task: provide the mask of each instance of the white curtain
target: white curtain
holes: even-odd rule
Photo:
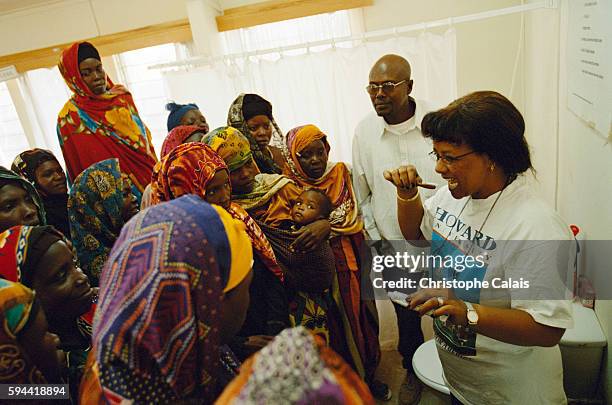
[[[272,103],[276,120],[285,133],[293,127],[309,123],[317,125],[327,134],[332,148],[331,159],[341,161],[351,162],[351,143],[354,130],[360,119],[373,110],[366,89],[369,71],[374,62],[384,54],[393,53],[403,56],[411,62],[414,82],[413,96],[426,100],[434,107],[443,106],[456,97],[456,58],[455,31],[451,29],[442,35],[423,33],[415,37],[398,36],[382,41],[371,42],[351,48],[344,48],[327,46],[325,50],[304,52],[298,55],[277,54],[265,57],[242,59],[228,59],[210,66],[178,71],[167,71],[163,74],[169,97],[179,103],[196,102],[212,127],[226,125],[228,108],[235,97],[242,92],[260,94]]]
[[[313,51],[299,55],[244,60],[228,61],[210,66],[184,71],[168,71],[163,74],[168,95],[179,103],[194,102],[198,104],[212,128],[226,124],[229,105],[240,92],[251,92],[259,94],[271,101],[277,122],[285,133],[295,126],[312,123],[320,127],[328,136],[331,146],[331,160],[351,162],[351,145],[355,127],[362,118],[373,110],[365,87],[368,83],[369,70],[375,61],[384,54],[393,53],[404,56],[411,63],[414,82],[413,96],[425,100],[434,108],[444,106],[457,97],[456,74],[456,51],[454,30],[450,30],[442,35],[423,33],[415,37],[396,37],[382,41],[372,42],[353,48],[333,48],[317,52]],[[393,308],[389,301],[377,301],[380,321],[380,343],[384,350],[395,349],[398,337],[397,324]]]
[[[23,98],[27,107],[28,116],[32,129],[36,147],[50,149],[63,165],[64,162],[56,132],[57,116],[60,111],[72,94],[65,83],[57,67],[54,68],[33,70],[28,72],[19,79],[19,87]]]
[[[351,10],[345,10],[293,19],[222,32],[219,36],[224,55],[235,54],[246,52],[303,44],[335,38],[349,37],[354,34],[362,32],[363,15],[360,8]]]

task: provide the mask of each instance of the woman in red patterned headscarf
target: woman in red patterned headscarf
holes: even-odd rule
[[[201,138],[208,133],[209,129],[208,124],[202,125],[180,125],[172,129],[168,134],[163,142],[160,156],[162,158],[169,154],[174,148],[183,143],[200,142]]]
[[[172,200],[186,194],[194,194],[212,204],[217,204],[230,213],[232,217],[243,222],[246,227],[246,231],[252,243],[254,259],[254,278],[251,287],[251,304],[247,318],[239,336],[246,337],[245,343],[232,346],[239,356],[245,357],[269,341],[268,337],[277,334],[289,325],[288,312],[288,304],[283,285],[284,276],[269,242],[260,228],[243,208],[231,201],[231,190],[228,167],[223,159],[208,145],[198,142],[178,145],[155,166],[151,186],[151,198],[153,204]]]
[[[138,192],[137,199],[150,181],[152,171],[157,159],[152,145],[150,132],[140,118],[131,94],[122,85],[114,85],[103,69],[100,56],[95,47],[87,42],[76,42],[62,52],[59,64],[59,69],[67,84],[74,94],[63,107],[58,116],[57,131],[69,177],[71,181],[90,165],[109,158],[118,158],[122,168],[129,176]]]
[[[254,249],[267,268],[282,281],[283,275],[270,245],[264,234],[250,216],[238,205],[231,201],[231,190],[229,180],[229,173],[226,163],[209,146],[199,142],[185,143],[175,148],[156,165],[152,178],[152,200],[153,204],[171,200],[186,194],[195,194],[210,203],[219,205],[225,209],[235,218],[245,223],[247,233],[252,241]],[[218,180],[225,177],[226,181]]]

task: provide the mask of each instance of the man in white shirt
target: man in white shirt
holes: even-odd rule
[[[357,127],[353,141],[353,181],[368,237],[380,253],[390,253],[393,249],[387,241],[404,241],[397,219],[396,191],[391,183],[384,179],[383,172],[408,163],[418,166],[423,182],[439,184],[441,178],[434,172],[435,163],[427,156],[432,150],[431,142],[422,136],[420,129],[421,119],[428,112],[423,104],[410,97],[413,85],[411,78],[411,67],[407,60],[400,56],[390,54],[380,58],[371,69],[367,89],[375,111],[362,120]],[[421,329],[421,322],[417,313],[394,303],[395,311],[398,319],[399,339],[398,351],[403,355],[403,366],[409,372],[400,392],[400,404],[418,403],[421,387],[412,369],[412,358],[415,351],[424,341]],[[421,190],[424,199],[434,192],[429,190]]]

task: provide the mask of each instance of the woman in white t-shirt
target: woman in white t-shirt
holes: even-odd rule
[[[417,187],[421,181],[416,167],[408,165],[384,173],[385,178],[397,187],[398,221],[406,240],[428,240],[431,245],[428,258],[429,275],[420,286],[445,288],[423,288],[408,298],[411,309],[434,317],[434,331],[445,378],[453,396],[453,403],[470,404],[554,404],[567,403],[563,388],[562,367],[558,343],[566,328],[572,328],[571,310],[564,283],[572,251],[570,229],[555,212],[531,193],[522,174],[532,169],[528,146],[524,134],[525,124],[520,113],[508,99],[496,92],[480,91],[464,96],[440,110],[427,114],[422,121],[422,133],[433,141],[432,156],[437,160],[436,170],[448,183],[422,205]]]

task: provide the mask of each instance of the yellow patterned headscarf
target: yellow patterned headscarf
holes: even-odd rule
[[[239,168],[252,159],[252,154],[248,140],[238,129],[231,127],[220,127],[207,134],[201,141],[210,146],[226,163],[231,172]]]

